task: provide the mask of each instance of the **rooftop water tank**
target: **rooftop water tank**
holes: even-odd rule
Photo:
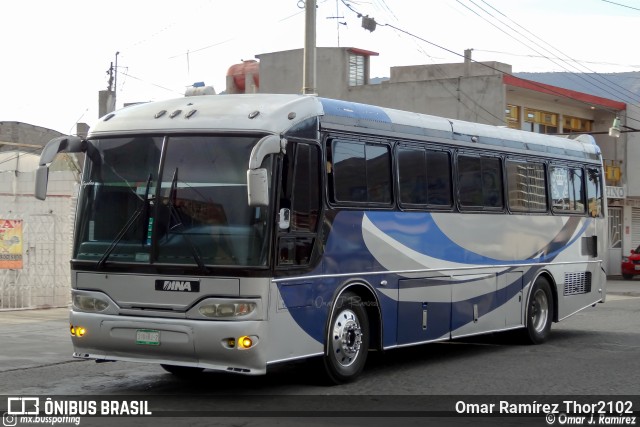
[[[235,86],[242,92],[246,91],[245,84],[245,78],[247,74],[253,74],[253,81],[256,87],[259,87],[259,63],[255,60],[246,60],[239,64],[232,65],[227,72],[227,76],[232,76],[234,81]]]

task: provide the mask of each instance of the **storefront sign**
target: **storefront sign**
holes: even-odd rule
[[[624,199],[626,196],[624,187],[620,187],[606,186],[606,197],[609,199]]]

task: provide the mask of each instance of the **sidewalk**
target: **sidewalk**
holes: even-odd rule
[[[607,294],[613,295],[628,296],[636,296],[640,297],[640,276],[637,277],[631,280],[625,280],[620,276],[610,276],[607,280]]]

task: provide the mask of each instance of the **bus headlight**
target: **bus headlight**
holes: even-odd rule
[[[88,312],[101,312],[105,310],[110,306],[108,302],[98,298],[90,296],[76,294],[73,298],[73,307],[81,311]]]
[[[208,303],[201,305],[197,310],[204,316],[212,318],[223,318],[245,316],[254,312],[257,306],[255,302],[241,302],[237,303]]]

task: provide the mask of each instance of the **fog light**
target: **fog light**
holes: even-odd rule
[[[253,341],[250,337],[246,336],[243,336],[238,339],[238,347],[241,349],[247,349],[253,346]]]
[[[72,336],[81,337],[85,335],[86,334],[86,330],[84,327],[78,326],[70,325],[70,332]]]

